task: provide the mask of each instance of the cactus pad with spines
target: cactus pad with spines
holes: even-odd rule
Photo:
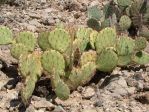
[[[0,45],[3,45],[12,43],[13,37],[12,31],[7,27],[3,26],[0,26]]]
[[[35,49],[36,43],[36,39],[34,35],[35,34],[31,32],[27,32],[23,31],[24,32],[21,32],[17,35],[16,40],[17,43],[22,43],[28,50],[29,51],[33,51]]]
[[[33,75],[37,76],[41,76],[42,69],[41,60],[40,61],[41,54],[37,51],[36,51],[31,54],[29,54],[21,55],[19,59],[19,70],[21,74],[23,77],[27,77]]]
[[[41,61],[43,68],[44,69],[48,72],[51,73],[53,72],[53,69],[57,70],[55,72],[60,74],[63,75],[65,67],[65,61],[63,55],[61,54],[57,51],[53,50],[48,50],[50,51],[46,51],[42,54]]]
[[[135,50],[139,50],[138,51],[145,49],[147,45],[147,40],[143,37],[137,37],[135,40]]]
[[[69,33],[63,29],[59,28],[54,29],[56,30],[51,31],[48,38],[50,45],[53,49],[58,50],[60,52],[64,53],[70,45],[71,39]]]
[[[122,56],[118,56],[118,64],[116,65],[121,66],[126,66],[132,62],[131,55],[126,55]]]
[[[114,28],[107,27],[109,28],[106,28],[99,32],[96,38],[95,46],[96,48],[97,53],[100,53],[104,48],[111,47],[115,47],[116,37],[116,35],[117,37],[116,32]]]
[[[91,7],[89,7],[87,13],[88,13],[88,17],[91,18],[93,18],[97,20],[101,20],[100,19],[102,16],[102,10],[99,9],[97,5]]]
[[[96,72],[96,66],[94,62],[89,62],[87,63],[81,67],[79,68],[74,68],[76,67],[73,68],[69,77],[69,78],[66,83],[67,83],[70,89],[72,90],[76,89],[79,85],[83,85],[90,81],[92,77],[93,77],[95,72]]]
[[[119,23],[119,25],[122,31],[123,30],[128,30],[126,29],[130,28],[131,24],[131,19],[128,17],[130,16],[124,15],[122,16],[121,17]]]
[[[98,34],[98,32],[96,31],[92,31],[90,35],[90,44],[93,49],[95,49],[95,46],[96,38]]]
[[[38,44],[40,48],[44,51],[51,48],[49,43],[48,38],[50,32],[43,32],[39,34],[38,39]]]
[[[109,49],[111,48],[107,49],[106,49],[101,52],[101,54],[97,55],[97,59],[96,63],[97,65],[97,69],[104,72],[110,72],[117,66],[118,58],[117,53],[116,55],[115,51],[112,50],[114,49]]]
[[[20,43],[16,43],[18,44],[13,44],[10,51],[12,56],[17,59],[19,59],[20,56],[24,54],[27,54],[28,53],[28,49],[22,44]]]
[[[141,65],[148,64],[149,62],[149,54],[143,51],[140,51],[136,53],[132,58],[133,62],[135,62],[137,64]]]
[[[96,51],[90,50],[88,51],[82,53],[84,54],[82,54],[80,59],[80,63],[82,66],[88,63],[89,62],[94,62],[95,64],[97,56]]]
[[[139,33],[140,36],[145,37],[148,41],[149,39],[149,31],[148,27],[144,26],[142,26],[141,31]]]
[[[120,56],[124,55],[127,55],[132,54],[135,48],[135,44],[134,40],[126,36],[120,36],[118,41],[117,42],[116,48],[118,55],[122,55]]]
[[[23,102],[25,105],[29,105],[29,100],[32,95],[33,92],[35,88],[35,85],[38,79],[37,80],[37,76],[31,77],[33,76],[27,76],[24,83],[24,86],[21,91],[21,98]],[[33,73],[32,75],[34,75]]]
[[[65,84],[61,79],[57,84],[55,88],[55,92],[58,97],[63,100],[65,100],[69,98],[70,90],[67,84]]]
[[[92,30],[91,28],[87,28],[82,27],[78,28],[78,29],[76,33],[76,38],[78,39],[85,40],[89,42],[90,32],[91,34]]]

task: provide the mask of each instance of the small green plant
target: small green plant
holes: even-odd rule
[[[9,28],[2,26],[0,28],[0,44],[2,45],[7,44],[11,44],[11,50],[10,48],[11,53],[14,58],[18,59],[18,70],[23,80],[24,85],[21,91],[21,97],[24,104],[28,104],[31,96],[35,88],[35,85],[41,76],[41,74],[45,74],[51,81],[51,85],[55,93],[60,99],[65,100],[69,98],[70,91],[75,89],[79,86],[88,83],[95,74],[97,70],[105,72],[110,72],[117,66],[126,66],[131,63],[140,64],[145,64],[149,62],[149,55],[142,50],[146,47],[147,42],[145,38],[141,37],[135,40],[132,39],[127,36],[117,35],[115,28],[108,27],[103,29],[99,32],[95,31],[90,28],[86,28],[82,27],[78,28],[76,31],[72,32],[64,27],[65,28],[59,27],[53,30],[48,32],[43,32],[39,34],[38,38],[35,38],[34,34],[30,32],[21,32],[13,39],[13,34]],[[39,45],[40,50],[35,49]]]

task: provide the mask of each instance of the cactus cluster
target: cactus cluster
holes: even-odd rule
[[[92,28],[98,31],[106,27],[116,27],[118,32],[122,33],[128,31],[128,29],[130,30],[132,27],[132,30],[136,30],[136,31],[135,35],[139,36],[143,36],[147,39],[149,39],[149,33],[148,35],[149,30],[147,26],[148,26],[149,20],[149,5],[148,0],[111,0],[111,1],[107,3],[100,8],[96,7],[98,6],[93,6],[88,8],[88,18],[87,25]],[[99,15],[101,16],[96,16]],[[131,32],[127,32],[129,33]],[[98,15],[95,15],[96,14]]]
[[[66,28],[58,27],[51,31],[47,32],[43,32],[39,34],[38,38],[35,38],[34,34],[30,32],[20,32],[14,39],[11,30],[6,27],[2,26],[0,29],[0,39],[1,45],[6,44],[11,44],[11,50],[10,48],[11,53],[14,58],[18,59],[18,70],[22,78],[24,83],[24,87],[22,88],[21,93],[22,100],[26,105],[34,90],[35,85],[41,76],[41,74],[45,74],[51,81],[51,85],[53,90],[60,99],[65,100],[69,98],[70,91],[75,89],[79,86],[88,83],[95,74],[97,70],[105,72],[110,72],[117,66],[126,66],[129,64],[145,64],[149,62],[149,55],[142,50],[146,47],[147,42],[144,37],[140,37],[134,40],[127,36],[117,35],[115,28],[109,27],[105,28],[99,32],[95,31],[90,28],[85,28],[83,27],[77,28],[77,30],[73,32],[66,30]],[[34,49],[39,46],[40,50]]]

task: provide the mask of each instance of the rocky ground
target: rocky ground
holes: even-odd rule
[[[18,73],[16,69],[16,65],[17,61],[10,56],[9,50],[9,46],[2,46],[0,52],[0,58],[7,63],[4,68],[4,63],[0,64],[1,69],[0,74],[0,112],[149,112],[149,65],[124,68],[116,68],[111,74],[107,73],[103,73],[99,72],[93,79],[90,83],[83,87],[78,87],[78,89],[71,94],[69,99],[65,101],[61,101],[60,99],[56,98],[50,88],[47,84],[49,84],[49,80],[45,79],[42,79],[38,82],[33,97],[32,95],[31,103],[28,107],[24,107],[20,100],[19,93],[22,84]],[[92,5],[100,5],[106,1],[99,0],[32,0],[28,1],[24,0],[13,0],[13,2],[8,4],[4,4],[0,6],[0,25],[5,25],[11,28],[16,33],[20,31],[26,30],[34,32],[38,35],[39,32],[50,29],[55,25],[60,22],[64,22],[65,24],[82,25],[86,25],[87,16],[86,12],[88,7]]]

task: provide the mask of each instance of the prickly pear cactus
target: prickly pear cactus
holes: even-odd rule
[[[90,35],[90,44],[93,50],[94,48],[95,50],[95,46],[96,38],[98,34],[98,32],[96,31],[92,31]]]
[[[40,53],[36,52],[31,53],[33,54],[23,55],[21,56],[19,62],[19,70],[21,74],[21,75],[24,79],[25,80],[23,89],[21,91],[21,97],[23,101],[23,102],[25,105],[28,104],[30,98],[34,90],[35,86],[36,83],[38,79],[41,75],[42,71],[42,68],[40,58]]]
[[[64,53],[68,48],[70,44],[71,40],[69,33],[63,29],[59,28],[56,29],[50,32],[48,39],[51,47],[52,48],[59,51],[60,52]]]
[[[69,98],[70,90],[67,84],[65,84],[62,80],[58,82],[56,86],[55,91],[56,94],[60,99],[65,100]]]
[[[88,11],[88,16],[89,18],[93,18],[97,20],[101,20],[100,19],[102,16],[102,10],[99,9],[98,6],[91,6],[93,7],[89,7],[87,13]]]
[[[123,67],[129,65],[132,61],[131,57],[133,56],[129,54],[130,55],[122,55],[118,56],[118,61],[117,65],[122,67],[123,65]]]
[[[145,49],[147,45],[147,40],[143,37],[139,37],[135,39],[135,49],[139,51]]]
[[[148,41],[149,39],[149,31],[148,27],[144,26],[142,26],[141,31],[140,29],[139,35],[146,38]]]
[[[0,26],[0,45],[8,44],[12,43],[13,37],[12,31],[7,27],[3,26]]]
[[[76,89],[79,85],[83,85],[90,81],[91,79],[94,75],[96,71],[96,66],[94,62],[88,62],[88,63],[79,68],[74,67],[71,72],[69,78],[66,82],[66,83],[69,87],[72,91],[73,90]]]
[[[120,28],[123,30],[128,30],[126,29],[130,28],[131,24],[131,20],[128,16],[124,15],[125,16],[121,16],[119,23]]]
[[[46,51],[42,54],[41,61],[43,67],[48,73],[52,73],[53,71],[54,68],[55,70],[55,72],[60,74],[63,75],[64,75],[65,63],[65,61],[63,55],[58,52],[59,51],[53,50],[48,50],[50,51]]]
[[[122,56],[123,55],[127,55],[132,54],[135,48],[135,44],[134,40],[126,36],[120,36],[117,42],[116,46],[117,54]]]
[[[140,51],[136,53],[132,58],[133,62],[135,62],[137,64],[141,65],[148,64],[149,62],[149,54],[143,51]]]
[[[40,76],[41,75],[42,67],[40,57],[41,59],[41,54],[38,52],[36,51],[31,54],[21,55],[21,56],[19,60],[19,70],[21,74],[21,76],[25,77],[24,78],[31,75],[35,75]]]
[[[40,48],[44,51],[50,49],[51,48],[48,40],[48,35],[49,37],[50,32],[43,32],[39,34],[38,39],[38,44]]]
[[[80,61],[81,66],[82,66],[89,62],[94,62],[95,64],[97,56],[96,51],[90,50],[86,52],[83,52],[81,56]]]
[[[104,29],[99,32],[96,38],[95,46],[96,48],[97,53],[99,53],[100,54],[103,49],[109,47],[115,47],[116,37],[117,36],[116,33],[115,29],[108,27]]]
[[[24,45],[24,47],[25,45],[28,50],[29,51],[33,51],[35,49],[36,43],[36,39],[34,35],[34,33],[30,32],[21,32],[17,35],[16,39],[16,43],[20,43]]]
[[[10,50],[11,54],[14,58],[19,59],[20,56],[28,53],[28,48],[27,50],[26,46],[22,45],[24,44],[18,43],[17,44],[13,44]]]
[[[118,58],[118,57],[114,50],[110,48],[108,48],[104,50],[100,53],[102,54],[97,55],[97,59],[96,63],[97,65],[97,69],[104,72],[110,72],[117,66]]]

